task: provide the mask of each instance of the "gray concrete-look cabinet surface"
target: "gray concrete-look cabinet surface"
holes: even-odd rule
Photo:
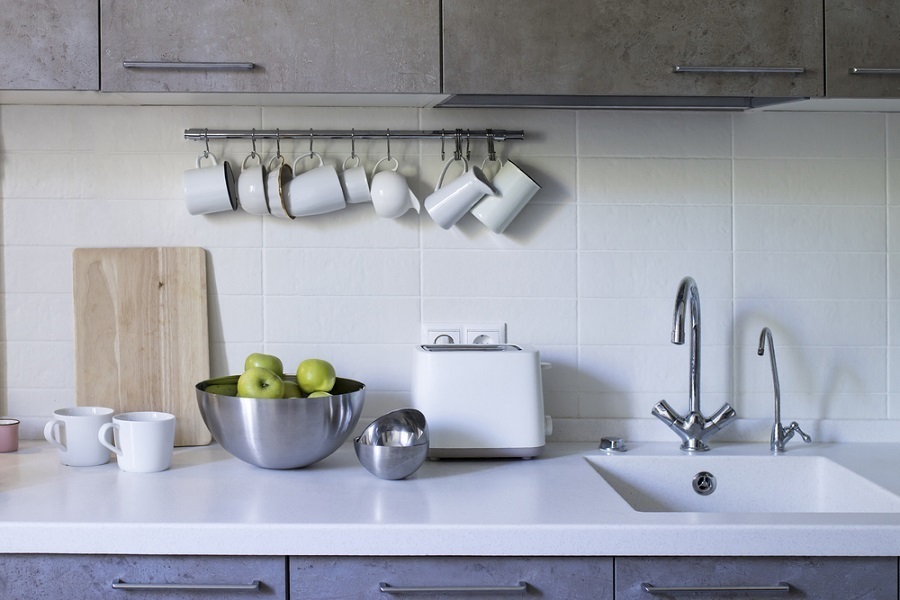
[[[790,585],[789,593],[709,592],[678,597],[697,597],[723,599],[744,599],[754,597],[777,597],[804,598],[812,600],[846,600],[850,598],[861,600],[881,600],[898,598],[898,560],[894,557],[879,558],[874,557],[841,558],[825,557],[805,558],[783,557],[700,558],[680,557],[650,558],[631,557],[615,559],[615,600],[644,600],[648,598],[673,596],[651,596],[640,587],[644,582],[660,587],[699,586],[776,586],[783,582]]]
[[[99,90],[98,43],[98,8],[96,0],[46,0],[41,2],[3,2],[0,20],[0,90]]]
[[[286,598],[285,557],[189,557],[94,555],[0,555],[0,599],[52,598],[131,599],[175,600],[194,597],[223,599],[236,598]],[[259,579],[259,590],[255,592],[223,589],[198,590],[176,586],[206,585],[245,585]],[[129,584],[174,585],[174,589],[121,590],[112,588],[113,581],[122,581]]]
[[[327,0],[205,0],[199,3],[176,0],[100,0],[102,91],[240,92],[353,93],[438,93],[440,89],[440,0]],[[208,62],[254,63],[253,70],[225,71],[205,70],[123,69],[123,61]]]
[[[691,96],[822,96],[824,92],[823,54],[823,8],[821,0],[674,0],[666,2],[651,0],[568,0],[559,3],[540,0],[454,0],[443,3],[444,93],[468,94],[670,95]],[[806,69],[802,74],[673,73],[674,66],[753,67],[798,67]]]
[[[396,588],[425,588],[414,595],[436,600],[455,598],[482,599],[529,597],[566,600],[613,600],[613,559],[585,557],[517,557],[499,558],[477,557],[291,557],[289,565],[291,600],[314,599],[318,600],[359,599],[383,599],[387,597],[414,597],[409,593],[404,593]],[[379,589],[383,583],[395,589],[391,596]],[[519,584],[525,584],[525,591],[513,591]],[[434,588],[471,588],[454,591]]]
[[[826,56],[826,92],[829,97],[863,98],[900,97],[900,3],[894,0],[825,0]],[[851,69],[861,69],[861,72],[851,73]]]

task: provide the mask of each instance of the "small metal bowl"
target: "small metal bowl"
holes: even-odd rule
[[[403,479],[413,474],[425,461],[429,445],[429,435],[427,423],[423,414],[415,409],[399,409],[386,414],[373,421],[354,442],[355,451],[362,465],[373,474],[383,479],[394,480]]]

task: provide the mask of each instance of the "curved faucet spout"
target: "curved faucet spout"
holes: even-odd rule
[[[772,333],[768,327],[764,327],[761,331],[757,355],[764,356],[766,342],[768,342],[773,383],[775,404],[774,411],[774,421],[770,438],[770,446],[772,451],[777,453],[785,451],[785,445],[793,436],[795,432],[799,434],[805,443],[811,443],[811,438],[801,430],[796,421],[791,422],[788,428],[784,428],[781,422],[781,401],[780,388],[774,344]]]
[[[681,281],[676,295],[671,338],[672,343],[680,345],[684,343],[685,335],[685,321],[689,307],[691,323],[690,346],[690,372],[689,411],[683,418],[664,400],[655,405],[651,413],[669,426],[683,441],[681,448],[688,451],[704,451],[709,449],[703,440],[730,424],[737,417],[734,410],[727,402],[708,420],[700,411],[700,337],[701,333],[700,300],[697,284],[692,277],[686,276]]]

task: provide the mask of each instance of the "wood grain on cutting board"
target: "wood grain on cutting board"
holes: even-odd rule
[[[209,378],[206,258],[203,248],[168,247],[164,248],[80,248],[73,251],[73,276],[75,323],[75,392],[77,406],[108,406],[118,413],[149,410],[168,412],[176,416],[176,446],[206,445],[212,439],[200,415],[195,394],[195,384]]]

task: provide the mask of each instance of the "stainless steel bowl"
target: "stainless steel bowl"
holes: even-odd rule
[[[204,421],[215,439],[224,449],[239,459],[257,466],[272,469],[293,469],[310,465],[332,454],[348,439],[357,424],[364,403],[365,387],[361,382],[337,377],[331,396],[312,398],[262,399],[240,397],[207,392],[207,387],[236,385],[238,375],[207,380],[196,385],[196,392],[200,411]],[[215,387],[219,392],[228,387]]]
[[[384,479],[394,480],[406,478],[414,473],[424,462],[429,446],[429,435],[426,419],[420,411],[413,409],[400,409],[382,416],[373,421],[354,442],[355,451],[362,465],[373,474]]]

